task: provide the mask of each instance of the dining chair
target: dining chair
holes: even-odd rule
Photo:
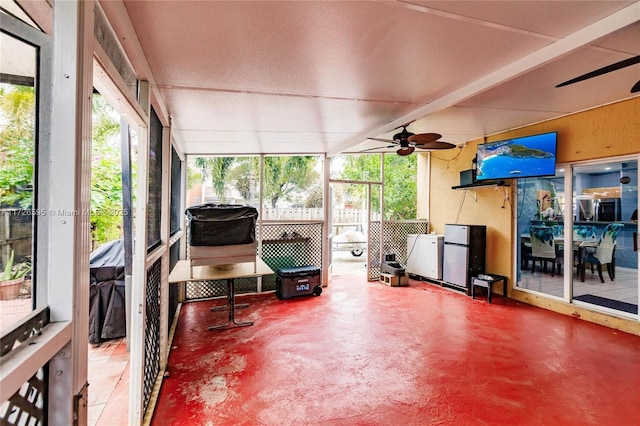
[[[547,273],[547,262],[552,261],[552,276],[555,276],[556,268],[557,266],[559,274],[561,270],[561,265],[563,262],[563,254],[557,250],[554,239],[553,229],[548,226],[530,226],[529,229],[532,254],[532,265],[531,272],[534,273],[536,262],[540,261],[544,272]]]
[[[602,265],[606,265],[608,274],[612,282],[615,278],[615,250],[617,237],[624,225],[617,223],[613,224],[608,224],[605,228],[598,244],[594,249],[586,250],[583,262],[584,267],[588,264],[590,265],[593,273],[593,266],[597,268],[600,279],[602,283],[605,283],[602,272]]]
[[[597,234],[597,230],[596,226],[588,225],[573,225],[573,240],[583,240],[596,239]]]
[[[581,277],[582,281],[584,281],[584,271],[583,267],[584,253],[580,248],[580,243],[584,241],[595,241],[597,238],[597,227],[593,225],[573,225],[573,239],[574,243],[573,248],[573,267],[577,267],[577,272]]]
[[[529,266],[529,261],[532,260],[532,250],[531,245],[530,238],[525,239],[521,239],[520,253],[521,255],[521,270],[527,270]]]

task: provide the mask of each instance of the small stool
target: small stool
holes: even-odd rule
[[[473,299],[475,299],[475,287],[482,287],[487,288],[488,294],[488,303],[491,303],[492,293],[492,286],[496,283],[502,281],[503,283],[503,296],[507,298],[507,277],[493,274],[485,274],[492,277],[492,279],[482,279],[477,277],[472,277],[471,284],[471,294]]]

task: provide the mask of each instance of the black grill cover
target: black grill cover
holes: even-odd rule
[[[124,275],[124,240],[117,240],[102,245],[90,255],[90,300],[89,323],[89,343],[98,344],[105,340],[117,338],[126,336],[125,286]]]
[[[193,246],[219,246],[255,243],[255,229],[258,212],[254,207],[241,205],[217,204],[205,204],[188,208],[186,212],[189,222],[189,244]]]

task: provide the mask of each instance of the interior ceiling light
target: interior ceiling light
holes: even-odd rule
[[[406,146],[408,147],[402,147],[400,148],[396,151],[398,155],[402,156],[406,156],[409,155],[415,151],[415,148],[410,146]]]

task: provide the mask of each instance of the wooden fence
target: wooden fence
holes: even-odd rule
[[[10,256],[11,250],[15,252],[15,262],[22,262],[26,256],[32,255],[32,216],[28,210],[4,208],[0,210],[0,266],[3,268]]]

